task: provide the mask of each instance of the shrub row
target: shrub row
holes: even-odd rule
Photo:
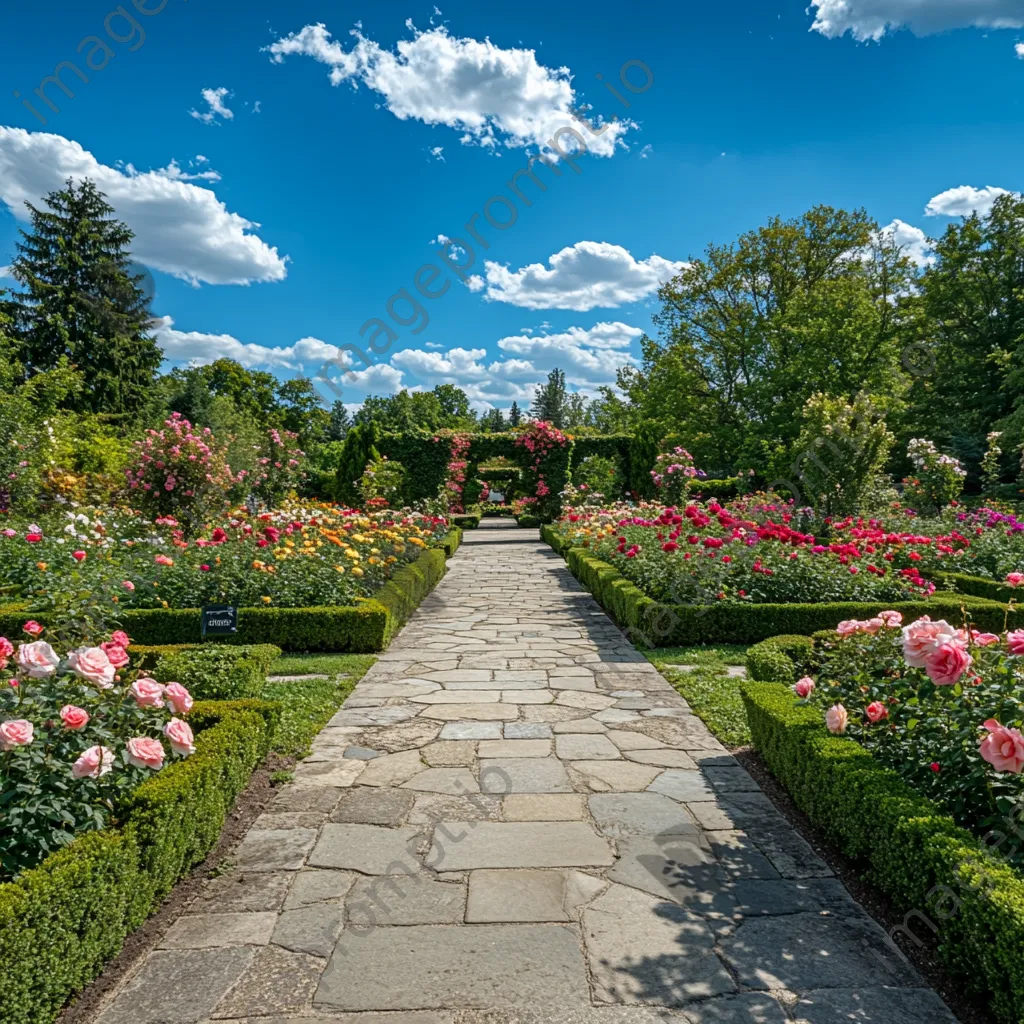
[[[748,675],[751,679],[764,681],[795,680],[816,670],[813,650],[814,642],[812,637],[800,635],[779,635],[765,640],[749,648],[746,655],[746,666]]]
[[[620,574],[615,567],[589,554],[586,548],[573,547],[550,526],[541,527],[541,537],[566,558],[570,570],[636,642],[646,646],[685,646],[714,643],[752,644],[783,633],[808,635],[831,628],[844,619],[867,619],[881,608],[877,602],[846,602],[791,604],[664,605],[655,601]],[[924,615],[959,622],[966,607],[978,629],[1001,631],[1007,618],[1011,626],[1024,625],[1024,610],[1016,608],[1007,615],[1007,605],[976,597],[937,592],[927,601],[900,602],[888,605],[910,621]]]
[[[281,649],[273,645],[255,645],[251,647],[229,647],[222,645],[207,645],[183,650],[172,648],[158,657],[153,668],[153,676],[161,683],[176,681],[185,686],[195,699],[230,700],[261,697],[269,667],[281,653]]]
[[[457,515],[452,516],[452,521],[460,531],[468,529],[475,529],[479,526],[481,515],[479,511],[475,512]]]
[[[781,684],[749,681],[741,686],[754,746],[800,808],[833,844],[849,857],[868,863],[870,880],[906,912],[903,928],[921,942],[936,939],[937,951],[947,970],[971,993],[984,996],[1003,1024],[1016,1024],[1024,1018],[1024,880],[990,852],[985,843],[975,839],[852,740],[827,734],[818,710],[796,703],[791,691]]]
[[[967,595],[1006,603],[1013,597],[1021,599],[1021,592],[994,580],[963,574],[939,571],[928,574],[930,578],[940,589],[954,591]]]
[[[120,949],[126,937],[144,921],[179,879],[204,859],[218,840],[226,815],[254,769],[267,754],[279,714],[278,704],[258,701],[197,702],[188,718],[197,734],[195,754],[170,765],[134,791],[119,811],[118,826],[83,835],[10,883],[0,885],[0,957],[4,980],[0,1009],[0,1024],[49,1024],[71,996],[91,981]]]
[[[416,605],[444,574],[446,552],[455,553],[463,534],[456,528],[449,533],[442,548],[425,549],[417,560],[398,569],[392,578],[371,598],[359,600],[356,606],[299,608],[239,608],[237,633],[216,637],[212,642],[246,646],[270,643],[286,651],[323,651],[368,653],[382,650],[396,630],[407,619],[409,598],[403,592],[414,595]],[[142,646],[191,645],[201,636],[201,612],[197,609],[128,609],[120,614],[122,628]],[[0,635],[19,637],[28,613],[21,606],[0,607]],[[44,614],[35,614],[36,619],[45,626],[48,620]],[[422,589],[424,579],[431,581],[426,591]]]
[[[518,526],[526,528],[535,528],[541,525],[541,520],[536,516],[528,513],[524,513],[517,517],[516,521]]]

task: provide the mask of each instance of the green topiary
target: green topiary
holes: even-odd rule
[[[814,642],[811,637],[799,635],[779,635],[768,639],[749,648],[746,658],[746,666],[750,679],[783,682],[793,681],[815,670]]]

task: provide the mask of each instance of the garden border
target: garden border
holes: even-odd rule
[[[667,605],[650,598],[609,563],[590,555],[587,549],[573,546],[550,525],[541,526],[541,538],[566,560],[571,572],[634,641],[647,647],[696,645],[712,643],[753,644],[780,634],[810,634],[832,628],[843,619],[868,619],[880,610],[880,602],[844,602],[805,604],[766,604]],[[951,594],[932,597],[927,601],[893,603],[889,607],[902,613],[906,621],[924,615],[958,618],[963,607],[969,609],[976,625],[984,630],[1003,631],[1008,606],[995,601],[969,595]],[[1009,625],[1024,625],[1024,610],[1018,607],[1009,612]]]
[[[218,840],[230,808],[268,752],[280,714],[279,704],[265,701],[196,702],[187,718],[196,730],[196,752],[186,760],[174,762],[138,787],[125,801],[119,826],[83,834],[11,883],[0,884],[0,961],[4,966],[4,987],[0,1007],[0,1024],[49,1024],[69,999],[99,974],[105,963],[117,955],[127,937],[142,924],[181,878],[204,859]]]
[[[957,825],[929,799],[911,789],[895,772],[884,767],[854,740],[825,733],[819,709],[797,704],[791,689],[782,683],[747,681],[740,685],[755,748],[794,801],[829,842],[851,858],[870,865],[868,879],[906,912],[902,925],[893,929],[921,942],[910,929],[914,923],[927,940],[937,925],[937,953],[948,971],[972,993],[986,995],[1001,1022],[1013,1024],[1024,1018],[1024,963],[1019,954],[1024,941],[1024,878],[998,861],[979,840]]]
[[[461,544],[462,530],[453,526],[440,547],[426,548],[416,560],[401,567],[372,597],[360,600],[356,606],[323,606],[307,608],[238,608],[238,632],[207,641],[248,646],[273,643],[284,651],[318,651],[344,653],[374,653],[385,649],[391,638],[446,572],[446,557],[452,556]],[[195,643],[200,634],[200,609],[126,609],[120,616],[122,626],[139,645],[159,646]],[[27,611],[21,607],[0,607],[0,635],[20,636]],[[45,626],[46,616],[38,613],[37,620]]]

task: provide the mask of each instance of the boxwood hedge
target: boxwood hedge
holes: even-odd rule
[[[233,702],[196,702],[188,718],[197,734],[195,754],[185,760],[175,762],[140,786],[119,810],[117,826],[83,835],[11,883],[0,885],[0,960],[3,978],[0,1024],[49,1024],[72,995],[88,984],[120,949],[126,937],[144,921],[179,879],[204,859],[218,840],[226,815],[254,769],[267,754],[279,714],[279,706],[273,702],[241,701]]]
[[[586,548],[572,547],[552,526],[541,526],[541,537],[566,558],[570,570],[636,642],[647,647],[696,645],[718,643],[752,644],[780,634],[810,634],[835,627],[840,620],[870,618],[881,608],[877,602],[845,602],[794,604],[667,605],[654,601],[618,572],[614,566],[590,554]],[[1001,632],[1007,620],[1011,627],[1024,625],[1024,610],[1018,607],[1008,612],[1005,604],[979,597],[937,591],[926,601],[899,602],[888,605],[910,621],[923,615],[959,622],[966,607],[978,629]]]
[[[947,970],[969,993],[983,996],[1002,1024],[1018,1024],[1024,1016],[1024,878],[1003,864],[992,851],[1007,836],[995,829],[983,842],[959,827],[930,801],[910,788],[895,772],[882,766],[855,741],[826,733],[819,710],[796,702],[790,689],[779,683],[746,681],[741,688],[755,748],[804,813],[825,836],[846,855],[867,865],[869,880],[892,899],[904,923],[889,934],[913,935],[916,943],[935,941],[937,952]]]

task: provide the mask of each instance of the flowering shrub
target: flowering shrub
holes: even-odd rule
[[[370,510],[389,507],[400,508],[402,504],[402,497],[406,474],[405,468],[400,462],[388,460],[386,456],[378,456],[368,463],[358,484],[363,506]]]
[[[162,684],[129,670],[128,637],[118,631],[100,646],[79,648],[61,655],[39,636],[42,629],[30,621],[24,628],[30,639],[17,645],[0,636],[0,665],[10,676],[0,687],[0,802],[5,825],[0,831],[0,878],[8,879],[71,841],[78,834],[103,827],[122,796],[171,759],[190,755],[194,749],[192,730],[184,719],[193,704],[189,692],[177,682]]]
[[[981,463],[981,475],[984,486],[988,489],[993,489],[999,486],[1001,475],[1001,459],[1003,452],[998,443],[1003,435],[1001,431],[994,431],[987,434],[986,439],[987,443],[986,450]]]
[[[677,446],[670,452],[658,454],[651,476],[657,490],[659,499],[667,505],[677,505],[685,501],[690,486],[693,480],[699,477],[706,477],[705,473],[696,469],[692,455],[683,448]]]
[[[52,531],[22,532],[9,527],[0,533],[0,586],[14,586],[19,597],[47,604],[54,593],[62,591],[69,576],[76,573],[77,592],[102,593],[113,589],[112,606],[192,608],[227,600],[245,608],[267,603],[283,607],[347,605],[376,591],[392,574],[395,567],[415,559],[425,547],[435,545],[448,530],[446,518],[417,513],[382,511],[365,514],[328,505],[291,506],[253,516],[241,507],[197,537],[188,537],[175,517],[161,516],[152,522],[126,513],[66,513],[65,525]]]
[[[904,496],[912,503],[928,509],[941,509],[957,499],[962,492],[966,471],[957,459],[940,453],[933,443],[925,439],[913,439],[908,443],[907,454],[915,470],[914,476],[904,479]]]
[[[522,478],[523,488],[531,496],[537,498],[538,514],[558,511],[558,495],[563,486],[572,442],[566,434],[544,421],[532,421],[517,431],[514,444],[525,453],[525,465]]]
[[[298,434],[271,428],[267,433],[256,460],[256,468],[247,481],[249,488],[267,505],[272,506],[296,488],[305,477],[300,465],[305,453],[297,446]]]
[[[834,640],[821,643],[821,670],[817,680],[801,679],[793,686],[797,696],[822,707],[826,727],[833,733],[850,735],[922,792],[940,802],[962,825],[984,832],[994,828],[1007,833],[1006,823],[1024,794],[1024,735],[1024,631],[990,634],[925,617],[906,625],[896,611],[883,611],[870,620],[840,622]]]
[[[126,471],[131,500],[147,512],[163,516],[171,515],[180,518],[189,530],[194,529],[226,502],[228,493],[243,477],[233,475],[221,448],[208,427],[195,434],[190,422],[178,413],[173,413],[160,431],[149,429],[146,438],[135,443],[137,463]]]

